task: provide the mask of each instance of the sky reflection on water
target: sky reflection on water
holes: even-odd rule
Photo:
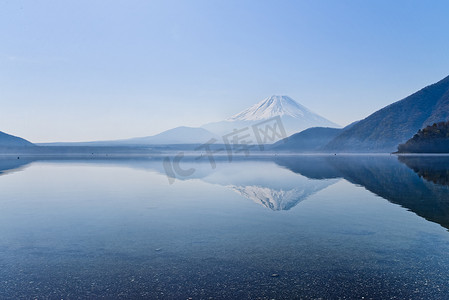
[[[207,163],[191,162],[197,170],[194,175],[169,185],[160,160],[143,158],[91,160],[66,159],[62,160],[0,159],[0,298],[131,298],[253,298],[332,297],[383,297],[441,298],[448,293],[449,207],[449,189],[444,180],[445,158],[422,159],[390,156],[364,157],[299,156],[244,160],[231,162],[219,161],[214,171]]]

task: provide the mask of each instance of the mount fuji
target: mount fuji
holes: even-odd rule
[[[46,146],[126,146],[149,145],[202,144],[207,142],[212,139],[222,142],[222,137],[233,133],[235,129],[244,129],[278,116],[281,118],[282,124],[288,136],[312,127],[339,127],[338,125],[311,111],[288,96],[278,96],[274,95],[265,99],[243,111],[219,122],[211,123],[206,124],[200,127],[186,127],[184,126],[171,129],[152,136],[134,138],[122,140],[106,141],[81,142],[65,143],[51,143],[39,144]],[[286,136],[274,138],[268,142],[276,142]]]
[[[211,123],[203,125],[202,128],[219,135],[227,134],[236,129],[244,128],[274,117],[279,116],[288,136],[311,127],[340,127],[340,126],[313,112],[288,96],[273,95],[246,109],[220,122]]]

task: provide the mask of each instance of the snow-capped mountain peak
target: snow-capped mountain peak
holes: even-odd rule
[[[315,113],[297,102],[288,96],[274,96],[269,97],[241,112],[219,122],[209,123],[201,126],[214,134],[221,135],[225,135],[233,132],[234,129],[242,129],[265,121],[278,116],[281,118],[282,124],[287,134],[290,135],[312,127],[338,127],[340,126]]]
[[[249,121],[262,120],[270,118],[276,116],[289,116],[297,118],[301,118],[309,114],[314,114],[305,107],[301,105],[288,96],[273,95],[273,96],[266,98],[258,103],[243,111],[227,119],[227,121]]]

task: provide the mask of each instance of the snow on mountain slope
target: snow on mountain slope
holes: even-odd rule
[[[230,117],[220,122],[211,123],[201,126],[204,128],[218,135],[222,135],[230,133],[235,129],[241,129],[264,121],[277,116],[280,116],[283,125],[288,135],[296,133],[311,127],[338,127],[340,126],[311,111],[288,96],[280,96],[274,95],[267,98],[245,110]]]
[[[314,115],[310,110],[296,102],[288,96],[278,96],[274,95],[265,99],[260,102],[241,112],[227,119],[226,121],[234,121],[238,120],[243,121],[248,121],[263,120],[277,116],[282,116],[286,115],[298,118],[302,118],[308,115]]]

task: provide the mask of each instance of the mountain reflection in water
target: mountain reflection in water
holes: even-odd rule
[[[392,156],[388,155],[370,156],[345,155],[333,156],[325,155],[319,156],[305,155],[303,156],[282,156],[242,159],[235,162],[219,161],[216,169],[212,169],[209,164],[187,159],[184,168],[195,167],[195,174],[185,178],[177,178],[177,180],[200,180],[207,183],[221,185],[233,190],[243,196],[274,211],[289,210],[311,196],[343,179],[362,187],[392,203],[397,204],[432,222],[438,223],[449,230],[449,156]],[[1,158],[0,163],[0,175],[6,175],[14,171],[19,171],[34,162],[43,161],[55,163],[88,163],[122,165],[128,167],[153,171],[164,174],[161,158],[115,158],[86,160],[82,159],[22,158]]]

